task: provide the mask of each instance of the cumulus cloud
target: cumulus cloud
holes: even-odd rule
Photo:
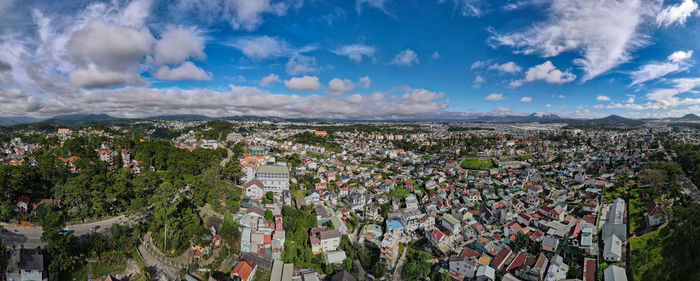
[[[355,83],[348,79],[333,78],[329,83],[327,91],[332,94],[341,94],[346,92],[355,91],[358,87],[367,88],[371,85],[371,81],[369,77],[366,76],[359,79],[357,83]]]
[[[362,44],[352,44],[350,45],[346,45],[330,51],[338,55],[346,56],[353,61],[357,63],[361,62],[365,58],[373,58],[376,51],[376,47]]]
[[[316,58],[302,55],[297,55],[292,57],[291,57],[285,66],[285,69],[288,74],[293,76],[298,75],[313,73],[318,73],[319,69],[316,63]]]
[[[144,80],[140,76],[140,75],[132,71],[117,71],[101,68],[93,64],[91,64],[86,67],[77,69],[69,73],[69,80],[75,85],[79,87],[89,89],[96,88],[100,88],[112,86],[135,85],[141,85],[145,84]]]
[[[553,106],[550,104],[546,104],[546,105],[547,108],[551,108]]]
[[[400,103],[409,104],[424,104],[432,102],[443,98],[445,93],[438,92],[434,92],[424,89],[408,89],[401,97]]]
[[[161,39],[155,44],[154,57],[155,62],[161,64],[176,64],[181,63],[191,58],[200,59],[205,58],[204,47],[204,39],[195,28],[191,28],[180,26],[171,26],[173,25],[167,27],[161,35]]]
[[[670,5],[665,8],[657,15],[656,20],[657,25],[667,27],[671,25],[676,23],[681,26],[685,24],[687,18],[691,16],[698,8],[698,4],[692,0],[684,0],[683,2],[676,5]]]
[[[690,50],[688,51],[677,51],[668,56],[667,60],[674,62],[680,62],[684,61],[688,59],[692,56],[693,52],[694,51]]]
[[[598,95],[596,98],[597,101],[609,101],[611,100],[610,97],[609,97],[605,95]]]
[[[544,57],[553,57],[565,52],[578,52],[582,57],[573,61],[584,70],[583,82],[589,80],[629,60],[631,51],[645,44],[645,34],[640,33],[642,25],[652,20],[660,8],[662,0],[623,0],[615,1],[595,0],[591,1],[569,0],[551,1],[547,11],[547,19],[533,24],[525,29],[513,32],[501,33],[491,29],[492,35],[489,39],[489,43],[493,46],[508,46],[513,48],[516,53],[529,54],[538,54]]]
[[[72,97],[58,96],[43,100],[39,100],[18,90],[0,90],[0,115],[18,115],[49,116],[71,113],[104,113],[121,117],[144,117],[165,114],[199,114],[209,116],[228,116],[247,115],[294,118],[329,118],[378,119],[411,118],[418,116],[433,115],[443,111],[447,106],[447,102],[438,102],[443,95],[423,89],[404,89],[405,93],[395,99],[386,99],[387,94],[379,92],[370,95],[343,97],[324,95],[312,95],[306,96],[275,94],[253,87],[243,87],[231,85],[229,90],[219,91],[204,89],[189,89],[169,88],[165,89],[132,87],[116,89],[105,89],[81,92]]]
[[[489,66],[488,68],[489,70],[493,70],[505,73],[511,73],[509,74],[520,72],[522,69],[518,64],[512,61],[502,64],[494,64]]]
[[[277,83],[281,83],[282,82],[277,74],[269,74],[261,79],[259,85],[263,87],[268,87],[273,85]]]
[[[391,64],[401,66],[405,66],[409,67],[420,63],[417,55],[413,50],[409,49],[405,49],[396,55],[391,63]]]
[[[349,79],[345,79],[333,78],[329,83],[327,90],[330,93],[334,94],[338,94],[350,91],[354,91],[356,88],[355,84],[350,80]]]
[[[527,82],[531,82],[537,80],[544,80],[548,83],[559,84],[570,82],[576,79],[576,75],[575,75],[568,71],[562,71],[556,68],[550,61],[546,61],[545,63],[532,67],[527,70],[525,74],[525,78],[513,81],[510,84],[511,87],[517,87]]]
[[[433,59],[439,59],[441,57],[438,51],[434,51],[431,55],[430,57]]]
[[[123,68],[135,62],[142,60],[146,54],[150,53],[152,47],[156,40],[147,28],[138,29],[106,23],[101,19],[92,19],[85,28],[75,32],[67,43],[69,53],[74,61],[79,64],[86,65],[90,63],[94,63],[104,67],[109,67],[113,69]]]
[[[532,98],[530,97],[525,96],[521,98],[520,101],[521,102],[531,102],[532,100]]]
[[[167,66],[161,66],[153,76],[160,79],[169,80],[211,80],[211,74],[198,67],[191,62],[187,61],[177,67],[172,69]]]
[[[671,73],[688,70],[691,64],[686,61],[693,55],[693,50],[687,51],[677,51],[667,57],[667,61],[661,62],[653,62],[642,66],[636,70],[630,73],[630,75],[633,81],[630,85],[634,85],[639,84],[662,77]]]
[[[319,89],[321,85],[317,76],[304,76],[302,77],[295,77],[284,81],[284,85],[291,90],[306,91],[311,91]]]
[[[500,101],[505,100],[505,97],[500,93],[492,93],[485,97],[484,100],[489,101]]]

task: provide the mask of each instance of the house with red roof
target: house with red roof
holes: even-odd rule
[[[495,256],[492,260],[491,262],[491,266],[495,268],[497,272],[501,272],[503,270],[507,260],[512,255],[512,251],[510,249],[504,248],[503,247]]]
[[[245,281],[251,281],[254,277],[257,269],[257,265],[255,262],[249,261],[245,259],[240,259],[232,271],[230,275],[232,279],[236,280],[236,278],[240,278],[240,280]]]

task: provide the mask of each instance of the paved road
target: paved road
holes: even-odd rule
[[[23,245],[27,248],[46,247],[46,243],[42,242],[41,238],[43,231],[41,227],[37,226],[21,226],[13,224],[0,223],[0,225],[7,231],[0,233],[0,238],[4,244],[9,246],[16,245],[18,246]],[[97,227],[97,232],[105,232],[114,224],[119,222],[124,223],[134,223],[138,220],[136,219],[122,215],[119,216],[94,222],[66,226],[67,229],[73,231],[72,235],[79,236],[90,233],[92,227]]]

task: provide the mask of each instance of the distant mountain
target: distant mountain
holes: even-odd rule
[[[690,113],[692,114],[687,114],[681,117],[677,118],[671,118],[672,121],[679,121],[683,122],[688,121],[700,121],[700,116],[698,116],[694,114]]]
[[[575,125],[589,127],[593,126],[604,127],[629,126],[637,126],[645,124],[643,120],[638,120],[626,118],[618,115],[610,115],[603,118],[596,119],[580,120],[570,120],[570,125]]]
[[[520,123],[543,122],[552,122],[563,121],[566,119],[563,119],[557,115],[553,114],[541,114],[533,113],[533,114],[521,116],[516,115],[500,116],[481,116],[473,119],[473,121],[494,123]]]
[[[0,117],[0,126],[10,126],[20,124],[25,124],[37,122],[42,120],[43,119],[39,119],[30,117],[15,116],[12,116],[8,117]]]
[[[181,115],[164,115],[154,116],[146,118],[141,118],[144,119],[151,119],[170,120],[175,120],[192,121],[205,120],[209,120],[213,119],[213,118],[201,115],[188,114],[185,114]]]
[[[73,125],[82,123],[97,122],[115,120],[120,118],[113,117],[109,115],[105,114],[74,114],[72,115],[66,115],[56,116],[52,118],[45,120],[44,121],[66,125]]]

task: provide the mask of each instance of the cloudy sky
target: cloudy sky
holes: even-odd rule
[[[586,118],[617,114],[634,118],[700,114],[700,72],[696,62],[700,52],[700,14],[696,0],[379,0],[149,0],[67,1],[2,0],[0,8],[0,116],[28,116],[41,117],[77,113],[103,113],[123,117],[140,117],[164,114],[201,114],[211,116],[257,115],[261,116],[388,119],[423,117],[552,113],[568,117]]]

